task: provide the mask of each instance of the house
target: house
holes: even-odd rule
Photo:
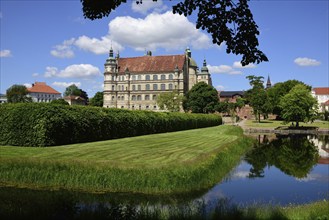
[[[71,105],[86,105],[86,100],[83,98],[79,96],[69,95],[71,96],[66,96],[65,95],[64,100],[67,102]]]
[[[317,88],[313,88],[311,93],[314,98],[316,98],[316,99],[318,103],[320,112],[329,111],[329,87],[315,87]]]
[[[138,109],[147,109],[157,111],[159,110],[156,101],[157,97],[162,93],[176,91],[180,94],[185,95],[197,82],[204,82],[211,85],[211,77],[205,59],[203,63],[203,67],[199,70],[195,61],[191,56],[191,51],[187,47],[185,54],[177,55],[153,56],[149,50],[146,56],[122,58],[118,55],[114,58],[112,49],[110,50],[109,57],[106,61],[105,65],[104,80],[104,107],[113,108]]]
[[[0,94],[0,104],[6,103],[7,102],[7,98],[6,95],[2,94]]]
[[[49,102],[53,100],[59,99],[62,97],[60,92],[56,91],[56,90],[49,86],[44,82],[36,82],[29,88],[27,88],[29,94],[27,95],[31,97],[33,102]]]
[[[227,100],[229,101],[227,102],[231,102],[235,103],[238,98],[243,98],[244,96],[244,91],[218,91],[219,97],[220,102],[224,102]]]

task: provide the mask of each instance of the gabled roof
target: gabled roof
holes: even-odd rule
[[[146,56],[138,57],[124,58],[120,58],[118,59],[118,63],[119,73],[124,73],[127,68],[128,68],[129,72],[135,73],[150,72],[173,72],[173,71],[177,65],[179,69],[183,69],[183,68],[185,61],[185,55],[170,55],[166,56]]]
[[[64,100],[72,100],[85,101],[85,99],[79,96],[69,95],[71,96],[66,96],[65,95]]]
[[[219,96],[222,97],[231,97],[235,95],[239,95],[242,96],[244,95],[244,91],[219,91]]]
[[[313,92],[314,91],[316,95],[329,95],[329,87],[319,87],[317,88],[313,88]]]
[[[45,84],[47,83],[43,82],[35,82],[35,83],[31,85],[33,86],[31,88],[27,88],[27,89],[29,92],[30,93],[40,93],[57,94],[62,94],[51,87]]]

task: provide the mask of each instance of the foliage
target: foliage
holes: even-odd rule
[[[64,94],[64,96],[79,96],[83,98],[86,102],[88,101],[88,97],[87,93],[83,90],[78,88],[75,84],[73,84],[69,86],[65,89]]]
[[[287,94],[288,94],[291,89],[298,84],[301,84],[306,86],[309,91],[311,90],[311,86],[307,85],[300,81],[296,80],[288,80],[288,81],[276,83],[275,85],[268,89],[267,88],[268,99],[269,97],[269,102],[271,105],[271,112],[281,118],[281,113],[282,109],[279,104],[280,103],[280,99]]]
[[[190,111],[194,113],[210,113],[215,111],[219,101],[218,97],[218,93],[216,89],[212,86],[207,84],[204,82],[200,82],[196,84],[187,92],[186,97],[183,102],[183,107],[185,111]]]
[[[94,96],[94,97],[90,99],[89,105],[94,106],[103,107],[103,92],[97,92]]]
[[[70,104],[63,99],[55,99],[57,100],[53,100],[49,103],[53,104],[68,105]]]
[[[246,92],[246,98],[248,101],[249,105],[253,108],[253,112],[255,116],[258,120],[260,123],[260,116],[261,114],[266,115],[270,112],[270,106],[267,94],[264,87],[263,82],[264,84],[263,78],[265,77],[259,76],[250,75],[246,77],[249,81],[249,82],[252,87],[252,88],[247,91]]]
[[[157,97],[157,103],[160,109],[163,110],[167,110],[171,112],[178,112],[180,111],[180,107],[183,99],[183,96],[179,95],[177,91],[172,91],[174,92],[162,93]]]
[[[32,102],[32,98],[27,96],[28,95],[28,91],[26,87],[27,86],[22,85],[18,85],[16,84],[7,89],[6,94],[8,102],[9,103],[29,102]]]
[[[257,48],[259,45],[257,37],[259,34],[258,27],[249,8],[247,0],[240,0],[236,3],[230,0],[220,0],[216,1],[210,0],[181,0],[180,2],[173,6],[173,13],[183,14],[185,17],[189,16],[194,12],[198,12],[196,24],[196,28],[206,30],[212,37],[214,44],[220,45],[225,42],[227,46],[226,52],[238,55],[242,55],[242,65],[244,66],[250,63],[259,63],[263,61],[268,61],[268,59],[264,53]],[[102,18],[109,15],[114,10],[122,4],[128,2],[125,0],[118,0],[114,1],[110,0],[103,1],[81,0],[83,8],[84,17],[92,20]],[[142,3],[142,1],[138,0],[137,3]]]
[[[307,122],[312,120],[315,115],[317,108],[317,101],[311,94],[307,87],[301,84],[298,84],[292,88],[289,93],[282,97],[279,104],[282,109],[282,118],[283,118],[285,122],[296,122],[296,127],[300,126],[299,125],[299,122]]]
[[[10,104],[0,106],[0,144],[5,145],[32,146],[48,146],[104,140],[149,134],[183,130],[213,126],[221,124],[221,117],[214,115],[204,115],[177,113],[160,113],[145,111],[133,111],[117,109],[110,109],[94,107],[49,105],[45,103],[21,103],[16,105]]]

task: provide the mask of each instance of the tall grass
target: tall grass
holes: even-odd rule
[[[162,134],[106,141],[47,148],[0,147],[0,184],[20,187],[56,189],[60,188],[93,192],[133,192],[153,194],[181,193],[193,190],[202,190],[210,187],[219,181],[239,162],[240,158],[252,145],[252,140],[243,136],[241,128],[225,126]]]

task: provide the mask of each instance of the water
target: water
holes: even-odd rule
[[[122,194],[118,193],[112,194],[93,194],[73,192],[63,190],[59,191],[46,191],[10,188],[0,188],[0,219],[112,219],[114,215],[119,219],[136,219],[141,210],[154,210],[158,208],[169,210],[183,209],[185,213],[195,212],[195,207],[200,216],[218,206],[249,206],[255,204],[271,204],[275,205],[302,204],[329,198],[329,136],[306,136],[300,135],[280,136],[270,135],[272,136],[256,135],[258,142],[254,149],[249,152],[242,158],[240,163],[230,172],[224,180],[205,192],[195,192],[183,195],[169,195],[164,197],[141,195]],[[190,204],[199,204],[197,206]]]

